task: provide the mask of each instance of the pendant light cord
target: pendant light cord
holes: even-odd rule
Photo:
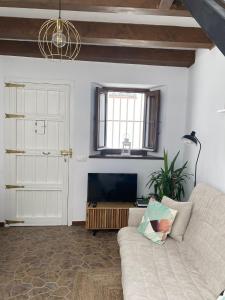
[[[59,19],[61,19],[61,0],[59,0]]]

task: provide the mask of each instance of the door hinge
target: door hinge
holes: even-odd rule
[[[25,188],[25,186],[23,185],[5,185],[5,188],[8,189],[14,189],[21,188]]]
[[[7,220],[9,219],[5,220],[5,224],[8,225],[12,224],[25,223],[24,220]]]
[[[10,87],[20,88],[24,88],[25,86],[25,84],[10,83],[8,81],[6,84],[5,82],[5,87],[11,88]]]
[[[73,154],[72,148],[68,149],[70,150],[62,150],[61,149],[60,154],[64,156],[70,156],[68,157],[72,158],[72,154]]]
[[[6,113],[5,116],[5,118],[25,118],[25,115],[19,114],[10,114]]]
[[[11,149],[7,149],[6,148],[5,153],[10,154],[24,154],[27,153],[23,150],[17,150]]]

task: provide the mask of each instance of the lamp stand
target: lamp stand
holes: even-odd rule
[[[197,170],[198,162],[201,150],[202,146],[201,143],[197,137],[196,138],[199,144],[199,150],[197,158],[195,165],[195,175],[194,186],[195,188],[196,184]]]

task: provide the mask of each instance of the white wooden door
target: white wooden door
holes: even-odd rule
[[[69,86],[63,85],[47,84],[25,83],[6,83],[5,92],[5,146],[6,150],[5,159],[5,172],[6,176],[5,180],[6,196],[5,202],[6,214],[6,218],[9,222],[20,221],[25,222],[21,225],[67,225],[67,219],[68,177],[69,151]]]

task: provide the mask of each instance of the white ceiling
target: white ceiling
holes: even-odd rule
[[[62,11],[62,18],[70,20],[79,21],[101,22],[118,23],[142,24],[155,25],[179,26],[188,27],[199,27],[198,23],[191,17],[158,16],[154,15],[147,15],[135,14],[126,12],[122,13],[113,13],[91,12],[69,11]],[[59,13],[55,10],[32,9],[16,8],[4,8],[0,7],[0,16],[14,17],[33,18],[47,19],[52,18],[57,18]]]

